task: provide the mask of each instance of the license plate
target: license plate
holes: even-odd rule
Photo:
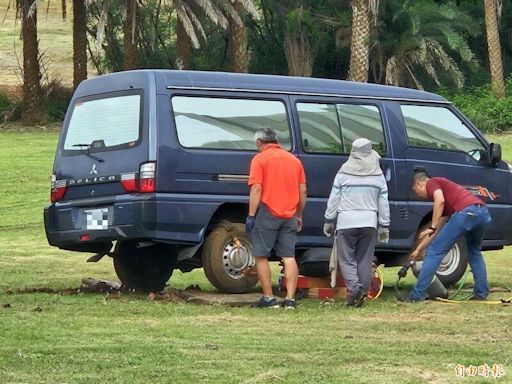
[[[98,209],[84,210],[86,221],[85,225],[87,230],[99,230],[108,229],[109,225],[108,214],[108,208],[102,208]]]

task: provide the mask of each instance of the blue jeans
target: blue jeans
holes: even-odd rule
[[[423,264],[417,281],[410,293],[410,298],[417,301],[425,299],[426,290],[430,284],[437,269],[448,252],[455,243],[459,237],[464,236],[467,244],[468,255],[468,261],[472,271],[474,278],[475,285],[474,290],[474,295],[479,297],[486,298],[489,293],[487,278],[486,266],[481,251],[481,243],[483,239],[485,231],[491,222],[491,218],[488,210],[486,206],[471,205],[453,214],[445,225],[441,228],[440,232],[434,239],[427,249]]]

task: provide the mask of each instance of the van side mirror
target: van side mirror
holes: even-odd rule
[[[495,166],[497,163],[501,161],[502,157],[501,145],[496,143],[491,143],[489,147],[489,161],[492,166]]]

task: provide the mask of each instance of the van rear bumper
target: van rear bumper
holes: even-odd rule
[[[50,245],[69,250],[87,252],[98,252],[97,248],[117,240],[134,240],[141,241],[148,240],[183,245],[193,245],[202,242],[206,228],[211,218],[220,205],[226,202],[226,195],[221,199],[206,195],[158,194],[131,194],[109,197],[77,200],[52,204],[44,209],[44,219],[46,235]],[[87,229],[87,217],[88,211],[106,209],[108,221],[108,228],[102,229]],[[229,196],[229,200],[236,203],[247,204],[247,196]]]

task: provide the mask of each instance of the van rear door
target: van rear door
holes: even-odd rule
[[[143,127],[143,107],[144,103],[142,90],[129,90],[88,96],[75,99],[68,114],[58,148],[54,166],[52,202],[59,200],[72,200],[98,198],[104,196],[114,196],[136,191],[137,187],[136,179],[141,163],[148,161],[148,142],[145,138]]]

